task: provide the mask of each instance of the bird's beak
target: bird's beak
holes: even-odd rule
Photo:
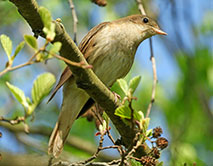
[[[158,34],[161,35],[167,35],[167,33],[159,29],[155,28],[152,29]]]

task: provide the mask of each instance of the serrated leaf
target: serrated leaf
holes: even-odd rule
[[[30,35],[25,35],[24,38],[25,42],[35,50],[37,51],[38,49],[37,41],[35,37]]]
[[[127,106],[123,105],[121,106],[116,109],[114,114],[122,118],[131,119],[131,109]]]
[[[132,95],[134,93],[140,82],[141,78],[141,76],[137,76],[133,78],[130,80],[129,86],[129,90],[130,88]]]
[[[60,51],[62,45],[61,42],[57,42],[53,43],[53,44],[50,50],[48,51],[53,54],[54,54]]]
[[[6,82],[6,84],[12,93],[15,98],[17,99],[20,104],[22,104],[26,111],[28,109],[29,105],[25,96],[24,92],[20,89],[17,87],[13,85],[8,82]]]
[[[55,82],[56,81],[55,76],[50,73],[45,73],[40,75],[39,75],[37,79],[34,81],[32,90],[31,95],[32,93],[32,101],[34,105],[38,105],[44,97],[48,95],[52,87]]]
[[[142,122],[143,118],[144,120],[144,115],[142,111],[138,111],[137,113],[135,110],[135,119],[139,121],[140,122]]]
[[[121,106],[120,106],[116,109],[114,114],[122,118],[129,119],[131,119],[131,108],[130,110],[129,106],[123,105]],[[140,116],[141,117],[137,111],[134,111],[134,116],[133,114],[134,118],[134,119],[138,120]]]
[[[23,41],[20,43],[19,44],[16,48],[14,55],[12,56],[12,60],[16,57],[18,53],[22,50],[25,44],[25,41]]]
[[[11,39],[7,36],[3,34],[3,35],[0,36],[1,43],[4,50],[5,51],[9,61],[10,64],[11,61],[11,57],[10,56],[12,52],[12,43]]]
[[[122,79],[118,79],[117,81],[120,87],[125,94],[126,95],[128,95],[128,85],[126,81],[127,80]]]

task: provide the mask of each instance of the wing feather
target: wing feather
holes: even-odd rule
[[[86,60],[89,56],[90,55],[88,51],[87,51],[89,47],[94,45],[95,43],[94,37],[96,33],[97,33],[107,25],[111,22],[103,22],[90,30],[86,36],[84,37],[79,45],[79,49],[85,57]],[[54,89],[48,101],[49,102],[50,102],[57,92],[64,84],[70,77],[73,77],[72,73],[68,66],[67,66],[63,72],[60,78],[58,83]]]

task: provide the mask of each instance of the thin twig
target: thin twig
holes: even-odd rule
[[[101,138],[100,139],[98,148],[95,154],[88,159],[84,161],[78,163],[80,164],[84,164],[88,163],[96,158],[97,158],[98,155],[101,150],[102,150],[103,146],[104,134],[101,134]]]
[[[127,152],[126,158],[127,158],[134,153],[135,153],[136,149],[141,145],[141,140],[140,142],[139,137],[141,133],[142,132],[137,132],[134,139],[133,138],[133,142],[132,146],[133,144],[132,148],[129,148]],[[135,146],[133,145],[136,144]]]
[[[0,71],[0,77],[7,73],[8,72],[13,71],[26,66],[36,63],[40,63],[37,61],[33,61],[33,59],[42,51],[40,50],[34,54],[28,61],[22,64],[12,67],[11,65],[6,67],[1,73]]]
[[[10,125],[15,125],[25,121],[26,118],[24,117],[17,117],[13,119],[7,119],[1,116],[0,119],[0,121],[6,122],[12,124]]]
[[[28,116],[26,115],[22,117],[17,117],[13,119],[7,119],[1,116],[0,117],[0,121],[6,122],[12,125],[15,125],[20,123],[23,122],[24,126],[24,131],[27,133],[29,133],[29,127],[26,122],[27,121],[25,121]]]
[[[152,44],[152,40],[150,37],[150,45],[151,55],[150,59],[152,63],[153,75],[153,80],[152,93],[151,100],[148,107],[146,115],[146,118],[149,117],[151,110],[153,104],[155,100],[156,91],[157,81],[157,72],[155,60],[153,52]]]
[[[123,150],[122,146],[120,146],[115,145],[115,142],[115,141],[112,136],[110,132],[109,126],[108,128],[107,126],[106,132],[108,137],[111,141],[113,144],[113,146],[114,144],[116,149],[117,147],[117,149],[121,156],[125,153],[124,148]],[[100,109],[98,104],[95,105],[96,107],[95,111],[93,108],[92,111],[98,120],[99,120],[100,124],[104,125],[103,124],[103,123],[100,117],[100,113],[98,112],[101,112],[96,110]]]
[[[151,56],[150,54],[150,59],[152,63],[153,77],[153,82],[152,91],[151,100],[148,106],[146,114],[146,118],[149,117],[151,110],[153,104],[155,100],[156,89],[157,81],[157,72],[155,60],[153,51],[152,38],[149,38],[150,48]],[[141,0],[136,0],[137,4],[138,4],[138,8],[140,12],[142,15],[146,15],[146,12],[145,11]]]
[[[77,28],[78,20],[75,8],[74,4],[72,0],[69,0],[70,8],[72,13],[73,21],[73,27],[74,37],[74,41],[76,44],[77,46]]]
[[[10,71],[11,71],[24,67],[35,63],[39,63],[40,61],[33,60],[36,56],[40,54],[44,49],[45,51],[45,49],[49,42],[46,41],[44,45],[32,56],[31,57],[28,61],[22,64],[12,67],[12,63],[8,66],[1,72],[0,73],[0,77]]]
[[[121,156],[123,156],[124,153],[125,155],[125,151],[121,145],[120,144],[117,148],[117,149]],[[115,145],[115,141],[112,136],[108,128],[107,130],[107,135],[113,144]]]
[[[136,0],[137,4],[138,4],[138,8],[140,12],[142,15],[146,15],[146,13],[141,0]]]
[[[65,58],[61,56],[50,52],[46,50],[43,51],[46,52],[51,55],[69,64],[73,66],[85,68],[92,68],[92,66],[90,65],[85,65],[85,63],[83,62],[79,62],[81,63],[70,61],[70,60]]]

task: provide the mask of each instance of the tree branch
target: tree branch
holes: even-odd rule
[[[85,152],[91,155],[93,155],[96,151],[97,146],[90,142],[80,138],[80,137],[72,135],[72,137],[68,137],[66,144],[73,147]],[[30,134],[37,134],[49,137],[51,133],[51,128],[43,126],[39,126],[33,127],[35,126],[30,126],[29,131]],[[3,122],[0,122],[0,126],[3,127],[12,132],[16,135],[20,134],[25,132],[25,129],[23,125],[21,124],[15,125],[11,125],[7,123]],[[115,159],[115,157],[112,157],[103,153],[100,153],[99,156],[99,161],[111,161]],[[67,156],[69,155],[62,153],[64,159]],[[23,140],[22,143],[24,143]],[[31,144],[30,146],[32,147]],[[26,133],[25,135],[27,135]],[[36,148],[35,146],[34,148]]]
[[[121,135],[124,142],[127,146],[132,142],[132,140],[135,136],[135,132],[131,130],[129,126],[125,125],[122,121],[118,116],[114,115],[114,110],[120,105],[119,101],[115,101],[115,98],[113,94],[98,78],[91,69],[86,69],[68,64],[67,64],[70,68],[75,76],[76,82],[80,88],[84,89],[88,93],[106,112]],[[15,0],[10,0],[18,9],[19,13],[23,16],[30,26],[35,34],[36,35],[40,34],[41,36],[45,37],[42,31],[43,25],[42,21],[38,12],[38,6],[36,0],[27,0],[23,1]],[[60,55],[70,60],[78,63],[83,62],[88,65],[85,59],[80,51],[68,34],[66,32],[63,26],[59,23],[55,22],[56,26],[56,36],[53,42],[58,41],[62,43],[62,47],[60,51]]]
[[[151,56],[150,54],[150,59],[152,63],[153,75],[153,82],[152,91],[151,100],[148,106],[146,114],[146,118],[148,118],[150,114],[152,106],[155,101],[156,88],[157,84],[157,71],[156,66],[155,59],[153,51],[152,38],[149,38],[150,48]],[[136,0],[137,4],[138,4],[138,8],[140,12],[142,15],[146,15],[146,13],[143,6],[142,1],[143,0]]]

